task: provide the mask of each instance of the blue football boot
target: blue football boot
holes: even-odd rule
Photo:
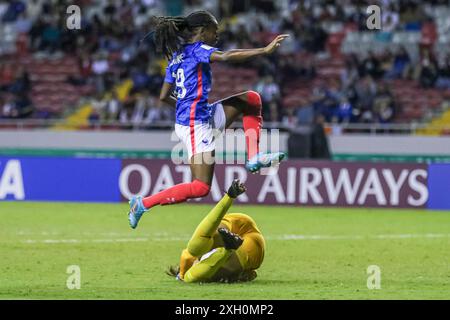
[[[286,154],[282,152],[276,152],[274,153],[259,153],[254,156],[249,160],[246,163],[246,169],[253,173],[255,173],[259,172],[261,168],[265,168],[270,167],[274,164],[278,163],[286,157]]]
[[[142,201],[142,197],[140,196],[136,196],[138,197],[133,197],[129,202],[130,206],[130,210],[128,214],[128,217],[131,228],[135,229],[144,212],[149,211],[144,206]]]

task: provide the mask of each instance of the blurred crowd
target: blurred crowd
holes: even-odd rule
[[[15,69],[10,65],[2,65],[0,62],[0,118],[26,118],[31,116],[33,112],[33,106],[30,98],[31,82],[29,74],[25,69],[20,67]]]
[[[291,36],[275,55],[250,61],[246,66],[258,69],[258,81],[249,85],[261,93],[266,110],[264,114],[267,121],[301,122],[320,116],[331,122],[390,122],[396,114],[396,102],[385,81],[398,78],[416,79],[424,87],[450,88],[450,57],[443,63],[438,63],[431,52],[424,52],[419,63],[412,61],[405,49],[395,52],[386,52],[382,57],[371,53],[366,57],[348,56],[340,80],[321,82],[311,93],[306,105],[299,105],[293,109],[283,108],[284,87],[291,82],[314,80],[317,75],[314,61],[327,58],[327,35],[343,24],[350,24],[356,29],[365,29],[367,5],[378,3],[384,7],[383,15],[387,15],[384,26],[387,30],[420,30],[422,22],[429,21],[418,0],[384,0],[380,1],[342,0],[247,0],[80,0],[76,1],[56,0],[11,0],[0,3],[1,24],[13,24],[15,29],[26,36],[28,49],[37,58],[56,59],[66,54],[78,58],[79,74],[66,80],[75,86],[91,84],[96,90],[90,99],[95,108],[90,120],[95,121],[102,120],[119,121],[124,124],[149,124],[158,120],[173,120],[174,112],[157,100],[164,76],[166,61],[154,51],[153,43],[141,41],[150,28],[150,17],[154,15],[184,15],[196,10],[210,10],[220,21],[220,41],[218,45],[222,50],[265,46],[278,33],[289,33]],[[5,117],[25,117],[32,113],[32,104],[29,98],[31,83],[26,70],[9,70],[0,63],[0,116]],[[67,7],[73,4],[80,6],[82,14],[81,30],[70,30],[66,27]],[[128,98],[123,102],[110,90],[125,79],[132,79],[133,87]],[[448,0],[431,0],[428,4],[448,4]],[[305,53],[311,54],[312,59],[304,59]]]
[[[423,88],[429,88],[450,89],[450,53],[440,64],[428,49],[423,50],[418,64],[414,64],[405,48],[401,47],[395,52],[386,51],[378,55],[370,51],[366,57],[361,57],[354,54],[348,56],[345,61],[345,67],[342,71],[339,79],[321,80],[313,90],[308,102],[297,109],[287,111],[283,119],[284,123],[293,125],[312,121],[314,115],[320,115],[324,121],[334,123],[389,123],[394,119],[399,108],[389,84],[389,80],[400,79],[406,79],[415,81]]]

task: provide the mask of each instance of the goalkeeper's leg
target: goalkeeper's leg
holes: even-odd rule
[[[203,259],[198,263],[193,266],[188,270],[184,276],[184,282],[190,283],[195,282],[206,282],[211,279],[222,266],[227,262],[229,257],[235,251],[233,250],[224,248],[223,246],[212,251],[210,255]]]
[[[222,219],[230,207],[233,201],[226,193],[225,195],[200,223],[195,231],[188,244],[187,249],[190,254],[195,257],[199,257],[208,252],[212,249],[214,242],[213,237],[218,228],[220,224]]]

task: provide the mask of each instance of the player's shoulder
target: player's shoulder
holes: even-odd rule
[[[203,42],[200,41],[193,44],[192,48],[194,52],[201,52],[213,50],[217,50],[217,48],[213,47],[208,45]]]
[[[184,52],[175,52],[172,57],[168,64],[169,68],[175,65],[179,64],[183,62],[186,55],[186,53]]]
[[[217,49],[217,48],[210,46],[206,44],[200,42],[199,45],[200,48],[206,50],[213,50]]]

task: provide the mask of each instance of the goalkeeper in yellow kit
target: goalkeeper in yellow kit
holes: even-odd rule
[[[260,266],[264,258],[265,242],[261,233],[253,219],[247,215],[240,213],[227,213],[235,198],[246,191],[246,187],[238,180],[234,180],[228,191],[224,196],[200,223],[195,231],[186,248],[182,252],[179,266],[169,268],[168,274],[188,283],[195,282],[227,282],[250,281],[256,278],[256,271]]]

